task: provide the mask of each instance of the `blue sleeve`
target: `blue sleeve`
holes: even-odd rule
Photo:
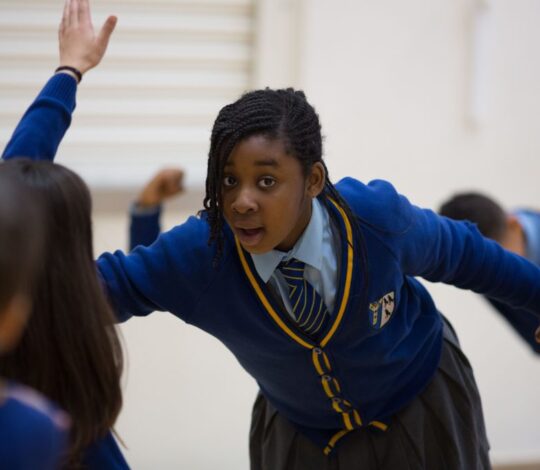
[[[526,259],[502,249],[499,244],[483,237],[474,225],[467,222],[458,222],[439,216],[432,211],[414,206],[403,196],[398,194],[388,182],[378,180],[366,185],[348,178],[338,187],[353,209],[396,257],[404,275],[422,277],[433,282],[443,282],[484,294],[499,301],[540,315],[540,269]]]
[[[145,246],[150,246],[158,237],[161,231],[160,222],[161,210],[161,206],[157,206],[151,210],[146,210],[140,211],[132,207],[130,210],[129,241],[129,250],[131,251],[136,247],[140,245]]]
[[[33,429],[28,431],[27,438],[32,449],[28,448],[24,458],[26,464],[21,468],[30,469],[34,469],[53,470],[58,469],[69,443],[69,439],[68,432],[54,428],[37,430]]]
[[[420,276],[430,281],[445,283],[486,295],[517,308],[523,308],[540,315],[540,269],[526,259],[505,250],[497,243],[482,236],[474,224],[466,222],[459,222],[439,216],[432,211],[410,206],[412,219],[410,228],[401,236],[397,240],[398,253],[405,273],[414,276]]]
[[[27,157],[37,160],[53,160],[55,156],[60,143],[71,122],[71,115],[75,108],[75,101],[77,85],[74,78],[66,74],[56,74],[51,78],[25,113],[16,128],[2,155],[4,159],[19,157]]]
[[[129,466],[124,457],[118,445],[111,432],[109,431],[105,437],[95,442],[86,449],[83,459],[83,468],[99,470],[129,470]]]
[[[139,246],[127,255],[120,251],[102,254],[97,262],[99,272],[118,320],[123,322],[132,316],[145,316],[155,311],[168,311],[187,321],[195,311],[200,298],[207,288],[216,271],[213,264],[215,248],[208,245],[209,228],[206,222],[196,217],[190,217],[186,222],[163,234],[149,247]]]
[[[540,355],[540,344],[535,339],[535,332],[538,327],[540,327],[540,320],[534,315],[524,310],[514,309],[506,305],[491,299],[487,298],[490,303],[501,315],[515,331],[531,348],[535,353]]]

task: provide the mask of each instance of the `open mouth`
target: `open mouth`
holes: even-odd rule
[[[261,227],[259,228],[254,228],[250,229],[244,228],[237,228],[236,231],[239,239],[243,246],[254,246],[258,244],[261,240],[263,236],[264,232],[263,228]]]

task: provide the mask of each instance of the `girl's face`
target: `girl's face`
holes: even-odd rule
[[[261,135],[254,135],[239,142],[233,150],[225,166],[223,181],[221,182],[224,217],[245,250],[255,254],[265,253],[273,249],[284,251],[290,250],[304,231],[311,217],[312,198],[317,196],[324,187],[324,171],[321,163],[315,163],[306,177],[298,160],[286,153],[282,142],[278,139],[269,139]]]

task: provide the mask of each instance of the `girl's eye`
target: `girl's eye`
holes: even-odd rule
[[[235,185],[236,184],[236,180],[234,177],[230,176],[225,176],[223,180],[223,185],[226,187],[231,187]]]
[[[276,180],[273,178],[269,177],[265,177],[259,180],[259,186],[265,189],[273,186],[276,184]]]

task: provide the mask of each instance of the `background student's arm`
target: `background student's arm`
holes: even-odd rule
[[[540,321],[538,317],[525,310],[515,309],[503,303],[487,298],[490,303],[512,327],[515,331],[530,347],[535,353],[540,355],[540,344],[535,337],[535,331],[540,325]]]
[[[129,248],[131,250],[140,245],[147,246],[151,245],[157,238],[160,232],[160,219],[162,203],[167,200],[183,191],[183,171],[175,168],[167,168],[160,171],[146,184],[135,202],[130,209]]]
[[[75,99],[77,84],[76,75],[67,69],[54,75],[47,83],[38,96],[25,113],[15,130],[3,153],[4,159],[24,156],[35,159],[53,160],[59,145],[71,122],[71,115],[75,107]],[[116,25],[116,17],[110,16],[97,35],[92,24],[88,0],[66,0],[59,32],[60,66],[74,67],[83,74],[99,64],[105,53],[109,39]]]

